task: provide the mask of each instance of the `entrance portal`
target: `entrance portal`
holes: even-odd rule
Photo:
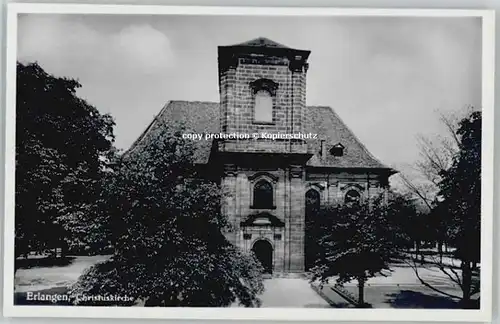
[[[272,274],[273,262],[273,249],[271,244],[266,240],[259,240],[254,243],[252,250],[256,257],[264,268],[264,273]]]

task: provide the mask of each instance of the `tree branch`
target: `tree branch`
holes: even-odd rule
[[[432,207],[432,206],[425,194],[413,183],[407,177],[401,173],[400,172],[400,176],[403,181],[403,182],[407,187],[407,188],[415,194],[422,199],[422,200],[431,211]]]
[[[412,267],[417,277],[417,278],[423,285],[436,292],[449,297],[452,298],[456,299],[461,300],[461,297],[450,294],[443,291],[439,289],[434,287],[425,281],[421,278],[418,272],[418,267],[415,263],[415,261],[413,261],[413,265],[411,264],[407,261],[404,261],[411,267]]]
[[[452,263],[448,268],[452,273],[452,274],[448,273],[444,263],[441,261],[437,260],[437,258],[432,258],[433,263],[437,265],[440,270],[449,277],[452,281],[456,283],[463,289],[462,280],[461,282],[461,277],[453,268],[453,260],[452,258]],[[453,273],[454,277],[452,276]]]

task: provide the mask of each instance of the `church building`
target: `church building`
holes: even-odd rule
[[[361,201],[387,191],[390,177],[396,172],[376,159],[354,135],[332,108],[324,106],[306,106],[306,80],[310,51],[290,48],[265,38],[259,38],[239,44],[218,47],[218,65],[220,102],[169,101],[132,147],[147,142],[153,128],[160,122],[168,124],[181,122],[189,129],[198,134],[225,134],[229,136],[195,141],[196,147],[195,159],[197,163],[219,182],[224,192],[222,211],[233,225],[232,231],[226,234],[230,241],[249,253],[253,251],[267,272],[275,274],[305,271],[311,264],[307,257],[306,230],[305,223],[310,211],[322,205],[343,203],[347,201]]]

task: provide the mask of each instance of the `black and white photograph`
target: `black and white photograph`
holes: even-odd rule
[[[493,14],[486,11],[435,11],[362,12],[350,11],[328,14],[317,10],[275,11],[214,10],[148,10],[134,13],[134,6],[85,12],[74,5],[50,13],[50,5],[38,5],[39,13],[24,3],[8,16],[16,24],[9,32],[10,49],[7,123],[11,125],[6,137],[7,168],[5,230],[5,302],[11,313],[58,314],[89,317],[90,309],[123,317],[150,311],[162,318],[197,316],[204,318],[267,318],[265,314],[280,311],[279,318],[337,319],[340,314],[353,314],[353,319],[412,319],[467,320],[491,317],[491,294],[493,101],[492,96]],[[230,312],[222,315],[202,315],[204,311]]]

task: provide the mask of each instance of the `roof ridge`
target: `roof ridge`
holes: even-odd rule
[[[170,100],[169,99],[168,104],[178,102],[195,103],[206,103],[215,104],[219,104],[221,103],[216,101],[198,100]]]
[[[325,109],[329,109],[333,110],[334,109],[330,106],[322,105],[306,105],[307,108],[312,108]]]
[[[154,125],[156,121],[158,121],[159,117],[163,115],[166,110],[175,100],[169,100],[163,107],[154,117],[153,119],[139,136],[132,144],[127,151],[124,152],[123,155],[124,156],[134,150],[137,146],[143,139],[149,131]]]
[[[259,37],[248,40],[241,43],[235,44],[229,46],[239,46],[260,47],[264,47],[281,48],[285,48],[289,49],[290,47],[287,46],[272,40],[266,37],[260,36]]]

